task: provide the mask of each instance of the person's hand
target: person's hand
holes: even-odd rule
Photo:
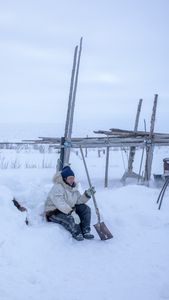
[[[91,187],[85,191],[85,195],[89,198],[92,198],[90,197],[96,193],[95,188],[96,187],[91,186],[93,187]]]
[[[81,222],[79,217],[77,213],[73,210],[71,214],[72,218],[73,216],[74,221],[76,224],[80,224],[80,222]]]

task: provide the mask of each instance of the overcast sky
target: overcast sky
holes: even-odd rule
[[[158,108],[157,113],[156,131],[169,131],[168,115],[169,111],[169,0],[84,0],[64,0],[60,1],[54,0],[0,0],[0,58],[1,62],[0,71],[0,122],[57,123],[64,129],[68,99],[74,49],[79,42],[81,36],[83,36],[83,45],[76,102],[73,131],[75,135],[80,129],[87,134],[88,132],[99,129],[108,129],[113,127],[133,129],[139,99],[143,97],[143,107],[140,119],[140,128],[143,129],[143,120],[146,119],[148,128],[155,93],[159,94]]]

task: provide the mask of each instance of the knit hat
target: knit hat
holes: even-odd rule
[[[66,166],[62,169],[61,174],[62,178],[66,178],[70,176],[75,176],[74,173],[69,166]]]

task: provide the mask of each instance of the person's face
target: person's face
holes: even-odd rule
[[[75,179],[75,177],[73,176],[69,176],[66,178],[66,182],[70,185],[72,185],[74,183]]]

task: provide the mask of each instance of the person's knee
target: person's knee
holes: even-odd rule
[[[90,214],[91,212],[91,210],[89,206],[85,204],[78,204],[80,205],[76,205],[76,207],[77,213],[78,211],[83,213]]]
[[[91,208],[85,204],[83,205],[85,205],[85,209],[88,214],[92,213],[91,212]]]

